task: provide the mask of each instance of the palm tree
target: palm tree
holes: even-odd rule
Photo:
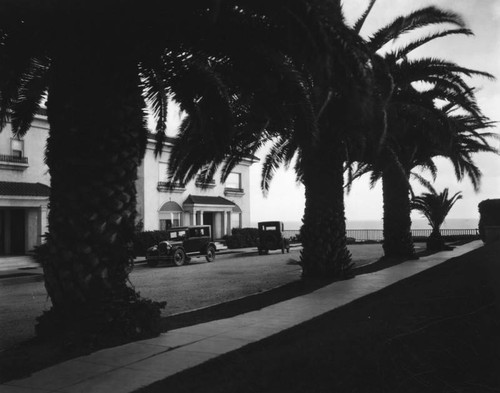
[[[414,257],[414,250],[411,232],[409,177],[412,169],[419,165],[435,170],[431,157],[439,155],[451,156],[461,153],[449,151],[453,136],[460,128],[454,128],[455,123],[448,118],[452,110],[460,108],[478,120],[477,124],[478,129],[487,127],[488,120],[483,118],[475,101],[473,91],[464,80],[464,76],[478,75],[492,77],[489,74],[461,67],[453,63],[431,58],[409,60],[408,55],[414,50],[435,39],[455,34],[471,35],[471,31],[465,28],[463,20],[456,14],[431,7],[427,7],[395,20],[375,33],[368,41],[369,47],[375,52],[379,51],[392,40],[407,32],[423,27],[440,25],[444,23],[458,26],[417,39],[396,50],[389,51],[383,56],[394,80],[395,88],[387,109],[388,123],[388,132],[385,147],[384,160],[380,161],[371,179],[382,178],[383,184],[384,214],[384,252],[387,257]],[[358,32],[375,1],[372,1],[367,11],[356,25]],[[426,83],[432,87],[425,90],[414,86],[415,82]],[[480,150],[490,149],[482,138]],[[436,102],[441,101],[447,102],[446,106],[439,107]],[[361,166],[361,173],[366,172],[370,166]],[[472,139],[468,137],[468,142],[475,144],[475,135]],[[469,154],[465,160],[472,162]]]
[[[437,251],[447,249],[441,234],[440,232],[440,228],[449,212],[457,201],[462,198],[461,192],[456,193],[450,197],[448,195],[449,191],[446,187],[442,192],[438,193],[434,188],[430,187],[428,193],[424,193],[419,196],[412,197],[411,208],[417,210],[425,217],[426,217],[432,229],[432,233],[427,241],[427,249]]]
[[[145,123],[145,97],[149,102],[157,119],[157,151],[160,152],[165,133],[166,103],[170,94],[190,116],[189,129],[195,129],[205,141],[224,143],[218,130],[224,130],[231,135],[235,120],[233,95],[248,99],[247,104],[269,118],[284,122],[290,113],[289,104],[278,107],[269,103],[267,91],[275,89],[274,95],[281,98],[289,92],[304,91],[302,80],[296,76],[290,55],[312,57],[315,50],[322,51],[322,43],[314,31],[315,5],[306,1],[244,2],[228,3],[217,1],[202,5],[193,1],[171,3],[154,0],[139,2],[131,1],[73,1],[55,0],[48,2],[6,1],[0,16],[0,127],[10,118],[15,132],[20,136],[26,132],[45,95],[50,131],[47,143],[46,160],[51,176],[50,210],[46,252],[39,256],[44,268],[45,285],[54,307],[39,320],[38,333],[76,333],[98,342],[145,336],[158,332],[160,311],[164,304],[143,299],[127,282],[127,268],[132,259],[131,246],[136,210],[135,180],[145,149],[147,131]],[[307,106],[294,102],[294,114],[289,121],[302,122],[304,132],[310,129]],[[220,73],[228,73],[231,87],[224,86]],[[275,116],[273,110],[288,109]]]
[[[364,145],[369,145],[368,140],[377,140],[384,131],[384,104],[391,91],[392,83],[378,57],[370,55],[357,35],[343,23],[340,1],[327,1],[325,6],[323,23],[318,30],[322,30],[327,50],[295,70],[294,75],[306,89],[290,91],[285,96],[292,102],[291,106],[278,105],[276,113],[296,112],[297,104],[310,102],[312,114],[307,123],[286,116],[284,121],[271,117],[255,106],[248,96],[236,100],[239,125],[232,135],[225,134],[217,139],[217,144],[198,137],[188,118],[182,128],[171,153],[169,165],[171,181],[185,182],[195,176],[201,168],[210,168],[205,172],[211,177],[221,165],[221,178],[222,182],[237,162],[246,155],[253,154],[266,142],[271,142],[272,146],[263,166],[262,186],[264,190],[268,188],[275,169],[281,165],[289,165],[296,158],[295,168],[306,189],[306,203],[301,233],[303,248],[301,258],[304,277],[340,277],[348,274],[352,259],[346,245],[346,239],[343,188],[343,164],[353,152],[363,150]],[[276,90],[267,87],[268,94]],[[274,104],[282,99],[267,101]],[[211,149],[206,148],[207,141]]]

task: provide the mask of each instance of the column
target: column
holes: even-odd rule
[[[221,212],[220,214],[221,220],[220,219],[221,227],[221,237],[225,235],[231,235],[227,233],[225,223],[225,212]]]
[[[204,225],[203,218],[203,211],[198,212],[200,213],[200,224],[198,225]]]
[[[48,233],[48,210],[47,206],[42,205],[40,208],[40,223],[39,221],[40,229],[41,243],[45,243],[46,238],[45,240],[44,234]]]
[[[4,220],[5,226],[4,225],[5,233],[5,239],[4,237],[5,243],[5,250],[4,250],[6,255],[9,255],[11,251],[11,217],[10,210],[6,209],[4,217],[5,221]]]
[[[230,236],[232,234],[231,229],[231,211],[227,211],[227,232]]]
[[[196,213],[197,213],[194,209],[191,213],[190,218],[190,224],[191,226],[196,225]]]

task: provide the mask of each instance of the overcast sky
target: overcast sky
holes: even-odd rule
[[[426,6],[433,5],[460,13],[475,36],[452,36],[439,39],[425,46],[425,50],[414,51],[415,56],[428,56],[437,57],[453,61],[463,66],[488,72],[500,79],[500,0],[378,0],[360,33],[366,37],[396,17]],[[261,164],[254,164],[251,169],[251,221],[267,220],[300,221],[303,215],[304,203],[304,188],[296,184],[293,170],[278,170],[267,197],[263,196],[259,188]],[[439,171],[435,186],[438,191],[448,186],[450,193],[463,191],[463,199],[458,202],[449,214],[449,218],[478,218],[477,205],[481,200],[491,198],[500,198],[500,157],[490,154],[476,155],[476,161],[483,173],[481,189],[477,194],[467,179],[460,183],[455,180],[451,166],[443,160],[438,161]],[[360,179],[354,185],[350,194],[346,196],[346,216],[348,220],[382,220],[382,196],[380,183],[372,190],[365,179]],[[477,77],[470,80],[471,85],[475,86],[480,90],[477,94],[479,105],[487,116],[496,121],[500,120],[500,82]],[[345,15],[348,22],[355,21],[368,4],[368,0],[344,0]],[[414,190],[418,193],[424,191],[416,184]],[[412,218],[420,218],[415,212]],[[499,127],[493,129],[498,133]]]

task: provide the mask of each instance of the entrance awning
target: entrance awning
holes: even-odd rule
[[[225,198],[218,196],[209,196],[189,195],[187,199],[183,202],[183,208],[186,210],[192,210],[196,208],[214,210],[230,210],[235,207],[235,203]]]
[[[49,197],[50,193],[50,187],[41,183],[12,182],[5,182],[1,181],[0,184],[0,196],[10,196],[33,197]]]

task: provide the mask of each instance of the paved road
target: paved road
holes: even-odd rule
[[[178,268],[169,266],[152,268],[142,265],[137,265],[130,277],[132,283],[143,296],[168,303],[162,315],[169,315],[215,304],[224,301],[231,300],[270,289],[299,279],[301,271],[299,264],[299,250],[293,248],[290,253],[282,255],[278,250],[265,256],[259,256],[256,251],[242,254],[232,254],[218,255],[214,262],[206,263],[204,258],[193,258],[190,264]],[[51,306],[40,275],[24,278],[0,279],[0,350],[30,338],[34,335],[35,318]],[[350,246],[354,262],[362,264],[378,259],[382,254],[381,245]]]

